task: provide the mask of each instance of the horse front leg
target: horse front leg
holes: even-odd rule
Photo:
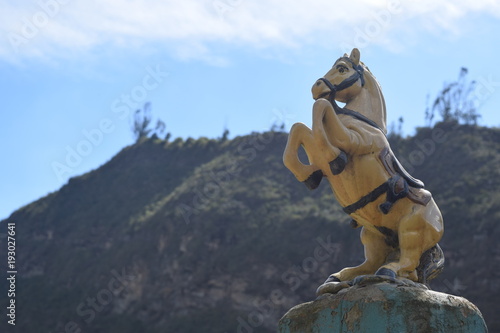
[[[317,155],[317,150],[312,132],[307,126],[302,123],[296,123],[291,128],[283,157],[283,161],[285,165],[295,176],[298,180],[302,182],[310,189],[314,189],[318,187],[323,177],[323,173],[320,166],[322,157]],[[301,162],[298,156],[298,151],[301,145],[303,146],[308,158],[310,164],[305,164]]]
[[[353,148],[352,141],[352,134],[348,128],[342,123],[335,112],[330,102],[324,99],[319,99],[314,103],[313,110],[313,123],[312,130],[318,149],[319,149],[325,152],[325,158],[328,160],[331,173],[334,175],[340,174],[344,169],[347,162],[347,155],[345,151]]]

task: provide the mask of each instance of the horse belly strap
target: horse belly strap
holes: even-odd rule
[[[395,175],[379,186],[366,195],[362,197],[354,203],[343,208],[344,212],[349,215],[362,208],[379,198],[382,194],[387,193],[386,201],[379,206],[380,210],[385,214],[388,214],[394,203],[400,199],[406,197],[409,192],[408,184],[404,178],[399,175]]]
[[[361,198],[356,202],[343,208],[344,212],[349,215],[360,209],[364,207],[368,204],[376,200],[382,194],[387,192],[388,188],[388,182],[385,182],[379,186],[366,195]]]

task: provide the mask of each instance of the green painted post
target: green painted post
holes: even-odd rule
[[[487,328],[480,312],[475,305],[464,298],[423,289],[398,285],[389,283],[379,283],[370,285],[356,286],[342,290],[336,294],[326,294],[318,297],[315,301],[299,305],[293,308],[279,321],[279,333],[352,333],[356,332],[377,333],[432,333],[436,332],[465,333],[480,333],[487,332]]]

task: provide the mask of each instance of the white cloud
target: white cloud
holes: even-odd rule
[[[422,30],[437,33],[442,32],[460,34],[462,27],[460,23],[470,12],[481,13],[500,17],[500,4],[494,0],[449,0],[445,1],[425,0],[418,1],[388,0],[352,0],[348,3],[329,0],[312,0],[308,1],[294,0],[153,0],[147,1],[131,0],[86,1],[82,0],[38,0],[30,3],[2,4],[2,18],[0,25],[4,38],[0,42],[0,57],[11,60],[28,57],[53,57],[59,55],[91,50],[99,46],[119,46],[125,48],[129,45],[138,45],[152,43],[163,45],[177,56],[189,58],[198,56],[211,57],[210,43],[215,42],[258,48],[281,46],[291,48],[309,44],[325,46],[339,44],[356,46],[363,41],[391,47],[391,32],[407,30],[409,34]],[[411,20],[411,30],[407,25]]]

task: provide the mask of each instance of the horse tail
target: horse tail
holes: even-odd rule
[[[440,246],[437,243],[436,245],[424,252],[421,257],[419,266],[417,268],[418,282],[426,284],[431,280],[435,278],[443,271],[445,259],[444,258],[444,254]]]

